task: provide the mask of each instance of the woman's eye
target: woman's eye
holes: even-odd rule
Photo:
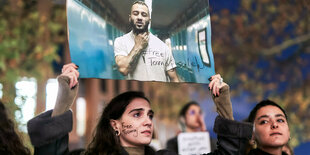
[[[258,124],[262,124],[260,125],[268,123],[268,121],[264,120],[262,121]]]
[[[140,115],[140,113],[136,113],[135,112],[134,117],[139,117]]]
[[[153,118],[153,115],[149,115],[149,117],[152,121]]]
[[[277,122],[281,122],[282,123],[286,121],[282,119],[278,119]]]

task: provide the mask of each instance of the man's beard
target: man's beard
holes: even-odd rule
[[[142,29],[138,29],[134,23],[133,20],[130,20],[130,26],[132,27],[133,33],[137,35],[140,34],[145,33],[143,32],[148,32],[148,29],[149,21],[146,21],[144,27]]]

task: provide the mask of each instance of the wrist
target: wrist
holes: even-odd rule
[[[141,46],[142,47],[138,47],[137,50],[137,51],[139,54],[143,52],[142,51],[146,48],[144,48]]]
[[[138,50],[138,52],[144,51],[143,50],[147,47],[142,46],[144,45],[139,44],[135,44],[134,47],[134,49]]]

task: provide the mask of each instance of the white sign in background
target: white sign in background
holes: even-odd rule
[[[180,133],[178,136],[178,151],[180,155],[197,155],[211,152],[210,137],[209,132],[195,132],[193,133]]]

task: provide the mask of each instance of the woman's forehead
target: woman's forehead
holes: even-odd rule
[[[281,109],[275,106],[270,105],[266,105],[268,106],[265,106],[259,109],[256,114],[256,118],[258,118],[264,115],[267,116],[271,117],[276,116],[282,115],[285,116]]]
[[[142,108],[146,110],[150,110],[151,108],[151,107],[148,101],[142,98],[136,98],[134,99],[130,102],[126,108],[126,112],[128,110],[139,108]]]

